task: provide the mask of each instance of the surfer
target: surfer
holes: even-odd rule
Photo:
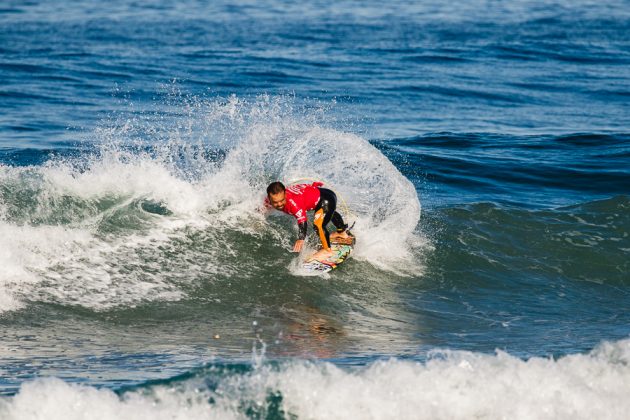
[[[314,210],[314,227],[318,234],[322,244],[322,249],[314,257],[328,257],[333,254],[330,245],[331,241],[348,240],[352,238],[347,232],[348,226],[344,221],[342,217],[336,210],[337,197],[333,191],[325,188],[320,188],[324,185],[321,181],[310,184],[300,184],[292,185],[287,188],[280,182],[272,182],[267,188],[267,198],[265,202],[265,206],[271,206],[278,210],[294,216],[297,220],[299,233],[298,238],[294,245],[293,252],[301,252],[307,232],[307,211]],[[331,220],[337,231],[329,234],[326,226]]]

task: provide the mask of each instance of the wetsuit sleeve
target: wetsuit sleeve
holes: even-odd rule
[[[296,218],[298,225],[299,234],[298,239],[302,240],[306,238],[307,230],[307,221],[306,210],[297,207],[293,199],[288,199],[284,211],[292,215]]]
[[[298,237],[299,240],[303,240],[306,238],[307,232],[307,225],[308,225],[306,221],[302,222],[298,222],[298,228],[299,232]]]

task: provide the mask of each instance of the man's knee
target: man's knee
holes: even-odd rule
[[[323,208],[318,210],[317,210],[314,215],[314,219],[313,223],[315,227],[320,228],[323,226],[323,222],[325,217],[325,212]]]

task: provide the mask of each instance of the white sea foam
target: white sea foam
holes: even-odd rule
[[[199,267],[189,263],[187,273],[169,272],[167,262],[148,258],[148,250],[170,242],[181,236],[181,230],[188,225],[201,229],[209,223],[203,218],[204,205],[199,203],[205,198],[191,183],[179,179],[154,160],[142,157],[126,162],[108,156],[92,163],[87,170],[79,170],[62,161],[35,168],[4,168],[0,181],[17,189],[29,190],[31,203],[27,207],[16,199],[11,203],[5,203],[0,225],[0,312],[24,307],[24,301],[50,301],[71,305],[79,305],[97,310],[132,305],[148,300],[179,300],[184,294],[173,279],[185,277],[193,278]],[[133,226],[125,232],[102,232],[104,221],[125,208],[146,200],[162,203],[175,215],[171,217],[158,217],[138,210],[136,215],[122,214],[120,223]],[[114,203],[101,210],[97,208],[99,200],[109,200]],[[64,207],[63,200],[69,197],[78,204],[71,208]],[[205,272],[212,273],[212,269],[204,266]],[[7,209],[9,204],[15,207],[12,212]],[[25,173],[30,181],[26,185]]]
[[[159,390],[149,398],[139,393],[131,393],[122,398],[109,390],[69,384],[57,379],[44,379],[25,384],[18,395],[9,400],[5,400],[0,407],[0,417],[7,420],[76,420],[153,419],[157,420],[198,419],[230,419],[242,418],[229,411],[210,408],[192,394],[180,394],[167,390]]]
[[[369,366],[348,371],[328,363],[294,362],[275,368],[264,364],[252,372],[214,378],[218,383],[216,390],[207,389],[202,378],[189,379],[169,385],[157,385],[118,396],[109,391],[86,386],[70,385],[59,380],[44,379],[24,384],[16,396],[4,398],[0,404],[0,417],[9,420],[90,418],[94,419],[161,418],[243,418],[247,407],[262,412],[269,409],[269,395],[282,396],[276,411],[285,413],[285,418],[336,419],[358,418],[375,419],[405,418],[414,419],[488,419],[503,418],[526,419],[625,419],[630,411],[630,339],[613,343],[604,343],[589,354],[575,354],[558,359],[534,358],[525,361],[502,352],[492,355],[463,352],[447,352],[436,354],[426,363],[392,360],[377,362]]]
[[[61,227],[49,226],[34,227],[30,226],[17,226],[0,221],[0,265],[2,269],[0,273],[0,311],[13,310],[23,307],[23,303],[20,298],[24,291],[29,291],[42,279],[37,275],[37,271],[46,271],[50,263],[59,257],[64,249],[70,251],[77,248],[72,246],[89,240],[88,235],[80,231],[70,231]]]

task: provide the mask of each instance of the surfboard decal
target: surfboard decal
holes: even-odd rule
[[[353,249],[352,245],[338,244],[334,244],[330,247],[334,254],[324,260],[310,259],[304,261],[303,268],[312,271],[328,272],[335,268],[346,260],[350,255]]]

